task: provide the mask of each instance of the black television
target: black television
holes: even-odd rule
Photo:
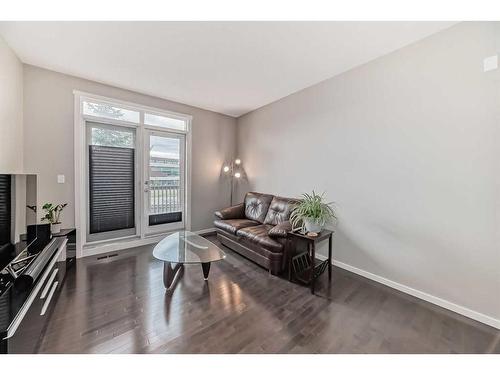
[[[37,236],[37,176],[33,174],[0,174],[0,271],[13,259],[24,250],[35,243]]]

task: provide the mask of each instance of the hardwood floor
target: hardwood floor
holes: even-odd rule
[[[58,301],[40,346],[40,353],[500,353],[500,331],[335,267],[331,287],[325,273],[317,286],[317,295],[311,295],[307,288],[270,275],[267,271],[221,245],[227,253],[227,258],[212,265],[208,282],[204,283],[201,266],[187,266],[172,295],[165,293],[162,280],[162,264],[151,256],[152,246],[145,246],[121,252],[115,257],[99,260],[95,257],[78,260],[77,265],[69,270]],[[218,244],[216,237],[208,237],[212,241]]]

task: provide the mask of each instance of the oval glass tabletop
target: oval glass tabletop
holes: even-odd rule
[[[153,256],[157,259],[167,262],[185,264],[195,264],[212,262],[224,259],[226,255],[221,249],[214,244],[203,237],[188,231],[179,231],[166,237],[155,246],[153,252]]]

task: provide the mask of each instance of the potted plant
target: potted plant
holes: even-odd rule
[[[290,221],[294,229],[299,228],[306,233],[312,232],[317,233],[321,232],[326,223],[336,218],[331,202],[329,203],[324,202],[324,194],[318,195],[313,190],[312,194],[303,193],[301,201],[294,207],[290,217]]]
[[[67,205],[67,203],[55,205],[51,203],[45,203],[41,208],[47,213],[42,217],[41,221],[48,221],[51,225],[51,233],[59,233],[61,229],[60,215],[63,210]]]

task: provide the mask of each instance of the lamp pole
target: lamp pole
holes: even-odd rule
[[[230,204],[232,207],[233,203],[234,178],[238,179],[241,177],[240,166],[242,161],[238,158],[232,162],[228,165],[223,166],[223,172],[227,174],[228,172],[230,175]]]
[[[230,185],[230,206],[234,205],[233,204],[233,190],[234,178],[233,174],[234,166],[232,162],[231,164],[231,168]]]

